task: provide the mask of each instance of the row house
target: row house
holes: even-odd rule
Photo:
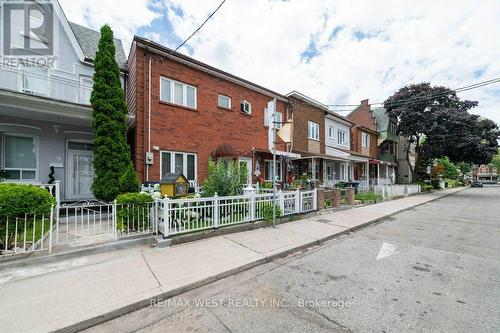
[[[397,179],[397,163],[399,159],[399,148],[400,138],[397,132],[397,118],[389,116],[389,115],[383,107],[372,108],[377,125],[378,138],[377,142],[378,150],[377,157],[378,155],[377,166],[377,185],[383,185],[394,184]]]
[[[135,36],[131,48],[128,64],[129,77],[128,82],[128,100],[129,110],[134,116],[135,121],[131,129],[132,146],[136,171],[143,182],[156,182],[169,172],[183,172],[191,183],[202,183],[207,176],[209,158],[233,160],[246,165],[249,171],[249,182],[264,181],[272,181],[272,156],[269,150],[268,139],[269,119],[267,106],[270,101],[275,101],[277,113],[276,121],[281,123],[292,117],[287,97],[268,89],[179,53],[147,39]],[[291,157],[286,144],[278,139],[276,146],[278,158],[277,165],[277,181],[284,182],[286,178],[287,166]]]
[[[339,182],[354,182],[368,184],[368,170],[369,156],[360,151],[351,151],[351,130],[355,124],[347,118],[329,110],[327,106],[297,91],[293,91],[287,95],[290,99],[293,109],[293,137],[292,144],[293,152],[300,155],[300,159],[295,157],[292,169],[295,177],[305,177],[315,183],[320,183],[327,186],[333,186]],[[358,168],[361,172],[355,173]]]
[[[12,45],[30,45],[30,49],[46,49],[50,47],[53,52],[41,58],[36,53],[23,55],[9,53],[6,43],[1,43],[3,57],[0,72],[0,169],[8,181],[43,185],[51,181],[60,182],[60,196],[63,201],[89,200],[93,198],[91,187],[94,175],[93,168],[92,137],[92,109],[89,102],[92,86],[93,62],[100,36],[99,32],[68,22],[58,2],[54,1],[48,10],[53,11],[53,29],[44,40],[33,34],[11,33]],[[120,40],[115,39],[116,59],[120,67],[123,83],[126,76],[126,58]],[[16,31],[24,31],[23,20],[12,20],[10,28]],[[39,12],[30,10],[27,18],[34,22],[40,21]],[[0,6],[6,6],[4,1]]]
[[[497,182],[500,178],[499,179],[499,174],[500,170],[499,170],[492,165],[490,164],[488,165],[484,165],[474,166],[473,171],[473,179],[476,180],[490,182]]]

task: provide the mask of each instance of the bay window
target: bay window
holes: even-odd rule
[[[11,135],[4,135],[4,169],[9,179],[16,180],[35,180],[37,176],[37,141],[36,137]]]
[[[161,151],[160,167],[161,179],[168,173],[173,173],[182,172],[185,177],[190,181],[197,181],[196,158],[196,154],[190,153],[167,151]]]

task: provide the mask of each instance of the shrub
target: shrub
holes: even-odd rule
[[[133,167],[133,166],[131,162],[123,174],[120,178],[119,182],[120,190],[123,193],[128,193],[139,192],[141,184]]]
[[[264,205],[263,210],[263,217],[266,222],[270,222],[273,220],[273,206],[271,203],[267,203],[269,204]],[[276,204],[275,209],[275,214],[274,216],[277,218],[281,217],[281,209]]]
[[[126,193],[118,196],[116,200],[117,204],[117,229],[122,231],[140,229],[145,225],[149,225],[150,210],[151,206],[149,203],[153,202],[153,198],[149,194],[141,193]]]
[[[24,217],[25,214],[46,215],[50,213],[51,206],[56,204],[55,198],[46,190],[37,186],[20,184],[4,183],[6,184],[0,184],[0,217]]]
[[[245,166],[240,166],[234,161],[229,162],[224,160],[214,161],[210,158],[208,162],[208,175],[203,185],[203,196],[208,197],[212,196],[216,193],[220,196],[229,196],[241,194],[243,188],[246,183],[248,175],[248,168]]]

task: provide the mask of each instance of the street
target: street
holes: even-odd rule
[[[212,283],[183,294],[169,301],[152,300],[152,306],[131,313],[87,330],[91,332],[127,331],[154,332],[391,332],[418,331],[465,332],[498,332],[500,328],[500,221],[499,216],[500,186],[486,186],[482,188],[469,189],[403,212],[353,233],[332,240],[323,244]]]

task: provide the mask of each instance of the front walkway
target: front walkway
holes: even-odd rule
[[[220,236],[163,249],[151,248],[144,246],[64,260],[31,268],[2,269],[0,276],[0,320],[3,332],[43,332],[66,328],[65,331],[76,331],[148,305],[151,298],[169,297],[223,277],[257,265],[296,250],[318,244],[335,236],[409,208],[431,201],[460,190],[452,189],[340,211],[279,225],[275,228],[267,228]]]

